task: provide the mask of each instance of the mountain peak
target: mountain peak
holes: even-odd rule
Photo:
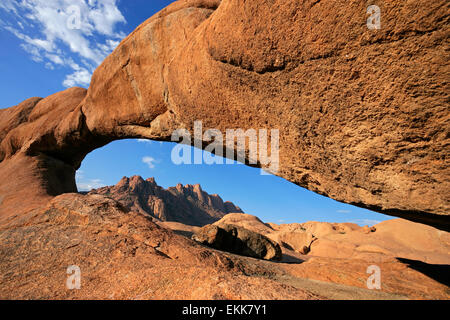
[[[129,178],[125,176],[117,183],[117,185],[115,186],[120,187],[124,187],[128,185],[129,185]]]
[[[131,177],[130,180],[131,181],[137,181],[142,182],[145,180],[139,175],[135,175]]]
[[[220,219],[225,215],[229,213],[238,213],[243,211],[228,200],[225,204],[220,196],[216,194],[210,195],[202,189],[200,184],[191,185],[187,183],[184,187],[180,182],[176,187],[171,187],[165,189],[157,185],[154,176],[145,180],[140,176],[136,175],[129,178],[123,177],[116,186],[105,187],[91,191],[90,194],[105,194],[120,202],[130,210],[154,217],[162,221],[170,221],[179,222],[190,225],[201,226],[212,223]]]

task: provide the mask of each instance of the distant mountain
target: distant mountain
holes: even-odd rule
[[[207,224],[213,223],[229,213],[243,213],[242,210],[231,202],[224,202],[220,196],[216,194],[210,195],[203,190],[199,184],[193,185],[185,185],[179,184],[175,187],[163,188],[157,184],[154,178],[150,178],[146,180],[139,176],[134,176],[130,178],[124,177],[114,186],[110,186],[104,187],[90,191],[89,194],[99,194],[107,196],[116,200],[129,209],[144,214],[149,215],[161,221],[171,221],[196,226],[203,226]]]

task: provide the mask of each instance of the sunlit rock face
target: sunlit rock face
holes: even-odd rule
[[[278,175],[300,186],[337,200],[449,230],[449,170],[446,161],[449,139],[447,50],[449,2],[444,0],[376,1],[381,10],[381,30],[372,30],[367,27],[366,3],[362,1],[329,0],[317,1],[270,0],[252,1],[232,0],[214,1],[186,0],[175,2],[145,22],[126,38],[95,72],[89,89],[72,88],[43,99],[31,98],[14,107],[0,111],[0,199],[0,220],[5,221],[46,204],[52,197],[62,193],[76,191],[74,174],[86,154],[116,139],[137,138],[169,140],[174,129],[183,128],[193,131],[194,121],[202,121],[204,130],[212,128],[225,132],[228,128],[255,129],[278,129],[280,142]]]
[[[224,202],[220,196],[216,194],[210,195],[202,189],[200,185],[179,185],[165,189],[157,184],[154,178],[149,178],[145,180],[139,176],[134,176],[130,178],[124,177],[114,186],[110,186],[104,187],[90,191],[89,194],[98,194],[106,196],[116,200],[130,210],[152,217],[159,221],[177,222],[192,226],[203,226],[214,222],[220,219],[228,213],[242,213],[242,210],[231,202]]]

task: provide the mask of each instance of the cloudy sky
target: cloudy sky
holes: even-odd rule
[[[115,0],[90,0],[86,2],[82,0],[58,0],[54,1],[42,0],[2,0],[0,6],[6,14],[6,19],[2,21],[2,28],[18,38],[21,42],[20,47],[29,54],[33,61],[44,64],[45,68],[52,70],[58,67],[65,68],[70,70],[62,82],[64,87],[81,86],[89,86],[90,76],[95,68],[118,44],[125,35],[121,28],[127,22],[118,7]]]
[[[33,96],[44,97],[73,86],[88,87],[92,73],[95,69],[123,38],[149,17],[173,1],[166,0],[0,0],[0,107],[9,107]],[[223,199],[232,201],[246,212],[255,215],[268,222],[283,223],[312,221],[353,222],[363,225],[373,225],[390,217],[334,201],[298,187],[287,181],[271,175],[261,175],[259,170],[238,164],[228,165],[176,165],[170,160],[174,144],[151,142],[143,140],[126,140],[114,142],[89,154],[84,161],[76,177],[79,190],[87,190],[117,183],[123,176],[141,175],[145,178],[155,177],[157,182],[164,187],[174,186],[178,183],[189,184],[200,183],[205,191],[219,194]]]
[[[0,0],[0,70],[2,74],[0,85],[2,96],[1,107],[8,107],[31,96],[45,96],[72,86],[88,87],[92,73],[95,69],[123,38],[149,17],[172,2],[168,0],[10,0]]]

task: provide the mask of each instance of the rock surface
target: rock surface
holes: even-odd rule
[[[447,233],[408,222],[391,222],[360,230],[351,225],[296,226],[257,225],[258,229],[283,233],[309,232],[319,239],[313,242],[307,255],[283,248],[291,257],[290,263],[267,261],[233,255],[205,247],[159,226],[141,214],[129,210],[114,200],[100,195],[60,194],[76,191],[75,173],[87,153],[116,139],[135,138],[169,140],[173,130],[182,127],[192,131],[194,120],[202,120],[204,128],[280,129],[280,176],[298,185],[334,199],[449,230],[449,168],[447,164],[449,140],[448,75],[449,2],[444,0],[391,1],[377,0],[382,12],[382,30],[374,31],[366,28],[366,3],[362,1],[328,0],[316,1],[270,0],[253,1],[231,0],[179,0],[151,18],[129,35],[95,72],[89,89],[72,88],[45,98],[31,98],[0,113],[0,299],[213,299],[449,299],[448,260]],[[382,291],[366,290],[367,266],[377,264],[382,270]],[[82,290],[66,289],[67,267],[73,265],[81,267]]]
[[[224,202],[220,196],[216,194],[210,195],[203,190],[199,184],[195,185],[184,185],[179,184],[175,187],[171,187],[165,189],[156,184],[155,178],[150,178],[146,180],[139,176],[134,176],[130,178],[124,177],[117,185],[113,186],[104,187],[90,191],[89,194],[98,194],[106,196],[116,200],[128,209],[136,212],[154,217],[159,221],[164,221],[179,222],[187,225],[196,226],[203,226],[214,222],[220,219],[225,215],[229,213],[242,213],[242,210],[231,202]]]
[[[241,255],[268,260],[281,260],[282,254],[280,246],[266,237],[260,234],[241,227],[225,224],[218,225],[207,225],[197,231],[192,237],[193,240],[209,246],[216,249]]]
[[[0,224],[10,220],[42,205],[58,194],[76,191],[75,173],[86,154],[116,139],[135,138],[169,140],[173,130],[181,127],[192,131],[194,120],[202,120],[204,129],[280,129],[280,168],[276,174],[300,186],[337,200],[388,214],[450,230],[450,213],[448,152],[449,142],[448,75],[449,2],[445,0],[378,0],[383,22],[381,30],[369,30],[366,25],[366,1],[328,0],[317,1],[271,0],[252,1],[232,0],[179,0],[146,21],[125,39],[94,73],[89,89],[72,88],[43,99],[33,98],[0,112],[0,197]]]
[[[322,236],[312,243],[310,249],[310,254],[316,256],[321,256],[333,258],[346,258],[359,259],[369,256],[380,261],[394,257],[424,262],[430,264],[450,265],[450,234],[434,228],[400,219],[396,219],[382,222],[374,226],[371,231],[367,232],[368,227],[346,232],[335,231]]]
[[[256,264],[252,261],[208,249],[157,225],[144,216],[126,209],[118,202],[100,195],[65,194],[54,198],[47,206],[0,229],[0,299],[154,299],[158,300],[181,299],[319,299],[318,295],[275,280],[277,271],[273,268]],[[81,290],[69,290],[66,285],[69,276],[67,272],[68,266],[78,266],[81,271]]]
[[[341,259],[369,260],[374,261],[390,261],[396,258],[418,261],[430,264],[443,265],[450,265],[450,233],[439,230],[435,228],[401,219],[395,219],[382,222],[372,227],[366,226],[362,227],[352,223],[337,223],[313,222],[286,224],[279,225],[272,223],[264,223],[256,217],[248,214],[235,213],[226,215],[214,225],[227,224],[245,228],[254,232],[259,233],[279,243],[285,253],[295,252],[314,257],[319,257]]]
[[[45,207],[21,216],[8,224],[0,227],[0,299],[223,299],[296,299],[449,299],[448,266],[430,264],[412,260],[386,259],[382,261],[367,255],[358,259],[317,257],[299,255],[288,263],[269,261],[240,256],[208,248],[159,226],[151,221],[148,217],[128,210],[115,200],[98,195],[65,194],[55,198]],[[374,263],[382,269],[382,290],[368,290],[366,284],[367,277],[366,268]],[[81,290],[69,290],[66,286],[68,277],[67,268],[74,265],[81,268]]]

